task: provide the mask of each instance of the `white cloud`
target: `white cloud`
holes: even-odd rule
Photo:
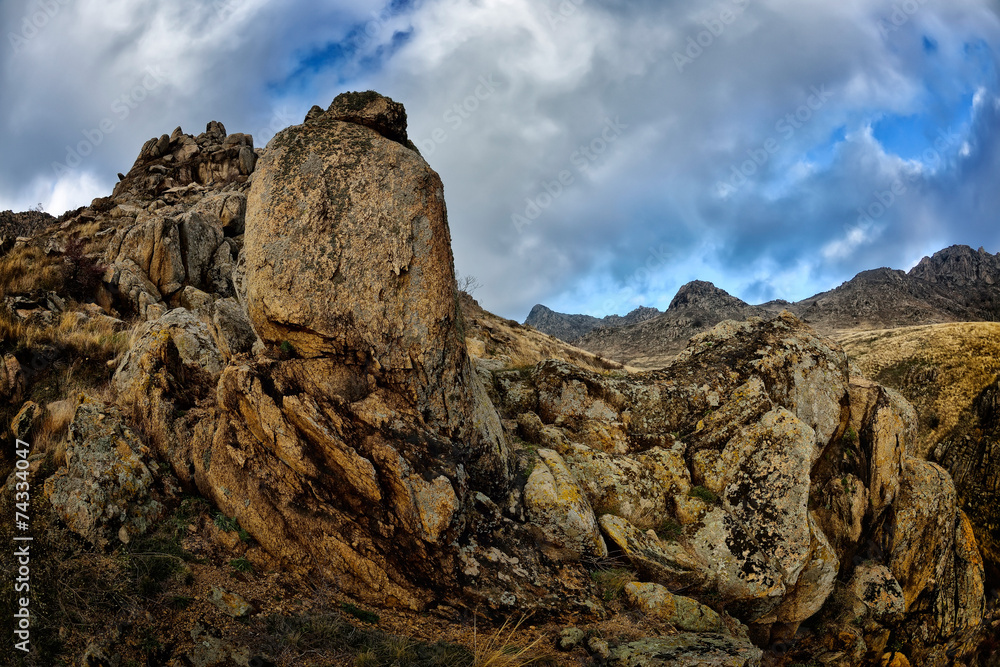
[[[417,0],[409,11],[389,12],[386,0],[270,3],[263,0],[232,0],[220,17],[216,4],[191,0],[162,4],[125,0],[73,0],[18,52],[0,51],[0,200],[24,206],[44,201],[48,209],[78,206],[111,191],[117,171],[126,171],[145,140],[179,126],[196,133],[210,120],[222,120],[230,131],[251,132],[260,146],[280,127],[300,121],[311,104],[325,106],[342,90],[374,88],[407,104],[411,135],[445,183],[458,269],[479,276],[483,304],[511,317],[522,317],[535,301],[592,307],[622,297],[622,311],[641,298],[664,304],[686,277],[716,279],[733,290],[800,298],[871,266],[909,261],[930,239],[1000,245],[985,188],[992,189],[997,85],[989,75],[1000,47],[997,15],[986,0],[924,5],[899,31],[881,34],[877,22],[893,12],[892,0],[750,0],[746,10],[679,73],[673,56],[734,0],[697,6],[646,0],[534,3],[527,0]],[[936,168],[889,154],[871,137],[870,124],[880,113],[904,115],[927,109],[930,86],[954,96],[963,86],[975,92],[977,118],[961,139],[972,149]],[[921,179],[879,222],[883,237],[850,231],[874,193],[913,173]],[[52,166],[106,117],[116,126],[72,176],[56,181]],[[740,189],[720,200],[716,185],[772,136],[781,147]],[[519,235],[510,218],[565,170],[574,177],[539,218]],[[146,66],[165,70],[166,82],[121,120],[111,110],[115,101],[141,83]],[[598,136],[608,116],[629,127],[585,172],[574,163],[575,152]],[[834,95],[788,138],[775,125],[802,106],[812,86],[826,86]],[[670,246],[678,259],[658,265],[640,287],[633,278],[652,248]],[[24,0],[0,6],[3,33],[18,29],[30,3]],[[843,126],[847,137],[831,160],[806,157]],[[925,34],[938,44],[934,54],[924,53]],[[562,6],[574,8],[565,17],[548,14]]]

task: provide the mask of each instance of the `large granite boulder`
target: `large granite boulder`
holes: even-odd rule
[[[504,503],[511,476],[508,446],[496,412],[471,365],[462,336],[441,180],[417,153],[405,145],[405,116],[398,105],[375,94],[340,96],[328,113],[311,113],[309,122],[278,133],[257,165],[246,205],[244,246],[236,276],[237,291],[252,326],[235,340],[216,332],[227,358],[246,351],[253,332],[260,336],[265,355],[233,361],[219,376],[214,405],[204,402],[175,420],[168,433],[191,432],[191,451],[173,463],[226,513],[235,517],[267,549],[295,568],[319,572],[356,597],[376,603],[419,608],[459,583],[456,542],[466,529],[467,511],[477,493]],[[215,329],[226,328],[221,318],[241,319],[230,302],[218,301]]]

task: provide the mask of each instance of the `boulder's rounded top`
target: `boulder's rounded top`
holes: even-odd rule
[[[340,94],[333,101],[327,112],[333,119],[365,126],[378,132],[385,137],[405,145],[408,141],[406,112],[403,105],[374,91],[348,92]]]

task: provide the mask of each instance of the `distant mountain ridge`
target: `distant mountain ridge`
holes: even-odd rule
[[[570,343],[598,327],[616,327],[639,323],[653,318],[663,314],[658,309],[640,306],[624,316],[612,315],[601,318],[585,315],[575,315],[560,313],[552,310],[538,303],[530,312],[524,323],[542,332]]]
[[[682,286],[666,311],[661,313],[653,309],[638,321],[627,321],[636,311],[625,317],[610,316],[603,319],[557,313],[537,305],[524,323],[596,354],[641,368],[660,367],[683,348],[690,337],[710,328],[722,320],[766,316],[787,310],[825,334],[851,330],[886,329],[913,325],[968,321],[1000,321],[1000,255],[962,245],[955,245],[924,258],[908,272],[886,268],[863,271],[836,288],[794,303],[778,300],[759,305],[750,305],[708,282],[694,281]]]

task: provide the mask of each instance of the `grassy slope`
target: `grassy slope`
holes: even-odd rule
[[[887,386],[897,389],[916,407],[920,420],[920,453],[922,457],[958,425],[960,415],[971,405],[974,398],[995,380],[1000,370],[1000,323],[949,323],[896,329],[842,333],[835,336],[864,375]]]

